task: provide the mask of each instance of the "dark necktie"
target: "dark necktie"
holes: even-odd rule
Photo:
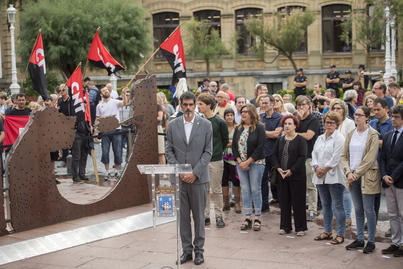
[[[397,133],[398,135],[399,131],[395,131],[394,135],[393,135],[391,147],[391,151],[393,151],[393,149],[396,143],[397,137]]]

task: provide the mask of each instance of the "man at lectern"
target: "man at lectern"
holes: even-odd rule
[[[204,211],[206,203],[206,195],[209,181],[210,181],[208,165],[212,155],[212,128],[211,123],[207,120],[202,118],[194,113],[196,106],[196,100],[193,93],[187,91],[180,96],[180,106],[183,111],[183,115],[170,122],[167,132],[167,141],[165,153],[168,164],[191,164],[193,172],[186,174],[181,174],[180,191],[180,214],[179,218],[180,226],[180,231],[183,253],[179,262],[182,264],[193,259],[192,252],[195,252],[194,264],[199,265],[204,262],[203,252],[203,248],[205,240],[205,228]],[[191,212],[194,220],[194,239],[192,243]]]

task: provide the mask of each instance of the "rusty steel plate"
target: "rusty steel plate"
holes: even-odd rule
[[[71,147],[75,133],[73,129],[75,117],[66,117],[53,108],[47,108],[34,113],[25,132],[16,143],[10,154],[8,164],[8,179],[10,183],[11,223],[15,231],[27,230],[61,222],[143,204],[150,202],[148,183],[146,175],[141,175],[137,168],[136,164],[147,164],[158,163],[157,144],[157,111],[155,107],[156,101],[156,76],[149,76],[144,79],[136,81],[133,86],[133,105],[134,113],[132,121],[137,133],[132,152],[119,182],[102,200],[86,205],[72,203],[65,199],[58,191],[53,175],[50,158],[50,152],[67,147]]]

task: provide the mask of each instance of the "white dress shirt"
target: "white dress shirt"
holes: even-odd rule
[[[335,130],[332,135],[326,138],[326,133],[319,136],[315,143],[314,148],[312,154],[312,162],[311,160],[312,169],[315,170],[314,167],[317,166],[321,168],[328,167],[332,168],[326,173],[324,177],[320,178],[317,177],[315,172],[312,181],[315,184],[337,184],[337,183],[345,185],[346,183],[345,174],[344,176],[342,167],[341,158],[341,153],[343,149],[345,140],[344,136],[337,130]]]

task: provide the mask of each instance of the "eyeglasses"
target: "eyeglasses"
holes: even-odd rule
[[[355,113],[354,116],[355,117],[365,117],[365,115],[363,114],[359,114]]]
[[[183,106],[191,107],[194,106],[194,103],[182,103],[182,107]]]
[[[398,119],[400,119],[402,117],[398,115],[392,115],[391,118]]]
[[[332,111],[337,111],[344,110],[344,108],[340,107],[334,107],[333,106]]]
[[[337,122],[333,122],[325,121],[325,124],[330,125],[335,125],[336,123]]]
[[[241,111],[241,114],[249,113],[250,112],[246,110],[242,110],[244,111]]]
[[[382,88],[372,88],[372,90],[380,90]]]

